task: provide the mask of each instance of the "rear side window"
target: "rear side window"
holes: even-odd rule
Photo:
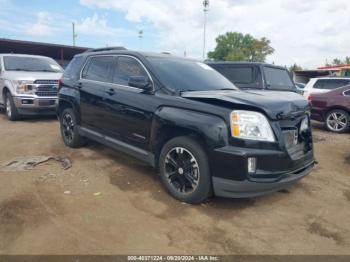
[[[110,78],[112,69],[114,67],[114,63],[115,59],[111,56],[95,56],[97,57],[92,57],[89,61],[87,65],[84,69],[82,74],[82,78],[95,81],[106,82],[110,82]]]
[[[83,61],[83,57],[81,56],[77,56],[79,57],[74,57],[73,59],[68,65],[64,73],[64,78],[74,79],[78,79],[79,77],[80,72]]]
[[[320,79],[319,81],[318,79],[314,86],[314,88],[319,89],[323,89],[332,90],[340,87],[345,86],[350,84],[350,80],[334,79]]]
[[[254,68],[249,66],[245,67],[229,66],[230,65],[226,66],[213,66],[214,68],[232,82],[238,84],[248,84],[254,82]]]
[[[131,57],[127,57],[119,56],[117,62],[117,66],[114,71],[113,76],[113,80],[112,78],[113,83],[121,85],[128,86],[129,80],[130,77],[134,77],[141,76],[148,77],[147,73],[141,64],[135,59]]]
[[[266,83],[269,89],[294,89],[295,87],[290,77],[289,72],[285,69],[276,68],[272,67],[267,67],[265,66],[264,68]]]

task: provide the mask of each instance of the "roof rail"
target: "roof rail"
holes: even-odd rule
[[[107,47],[103,48],[89,49],[84,52],[98,52],[105,51],[120,50],[128,50],[124,47],[120,46],[117,46],[113,47]]]

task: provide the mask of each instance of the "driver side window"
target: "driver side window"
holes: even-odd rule
[[[135,59],[131,57],[121,56],[117,58],[117,65],[113,74],[113,80],[112,78],[113,83],[126,86],[129,86],[129,81],[130,77],[138,77],[142,76],[148,78],[148,74],[147,73],[140,63]]]

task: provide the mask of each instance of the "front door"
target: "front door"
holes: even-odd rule
[[[145,68],[137,58],[130,56],[117,56],[115,69],[112,75],[112,80],[114,87],[110,87],[106,95],[107,112],[106,116],[108,119],[109,128],[113,133],[114,137],[130,144],[146,150],[148,149],[153,115],[157,107],[157,98],[149,92],[146,92],[142,89],[132,87],[128,84],[130,76],[143,76],[150,79],[151,77]]]

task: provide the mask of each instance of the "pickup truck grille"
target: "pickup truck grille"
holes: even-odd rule
[[[58,85],[58,80],[37,80],[33,82],[35,83],[33,84],[38,84],[43,85],[41,84],[46,85]]]
[[[37,85],[37,90],[35,94],[38,96],[43,97],[52,97],[57,96],[58,92],[58,80],[37,80],[33,83]]]

